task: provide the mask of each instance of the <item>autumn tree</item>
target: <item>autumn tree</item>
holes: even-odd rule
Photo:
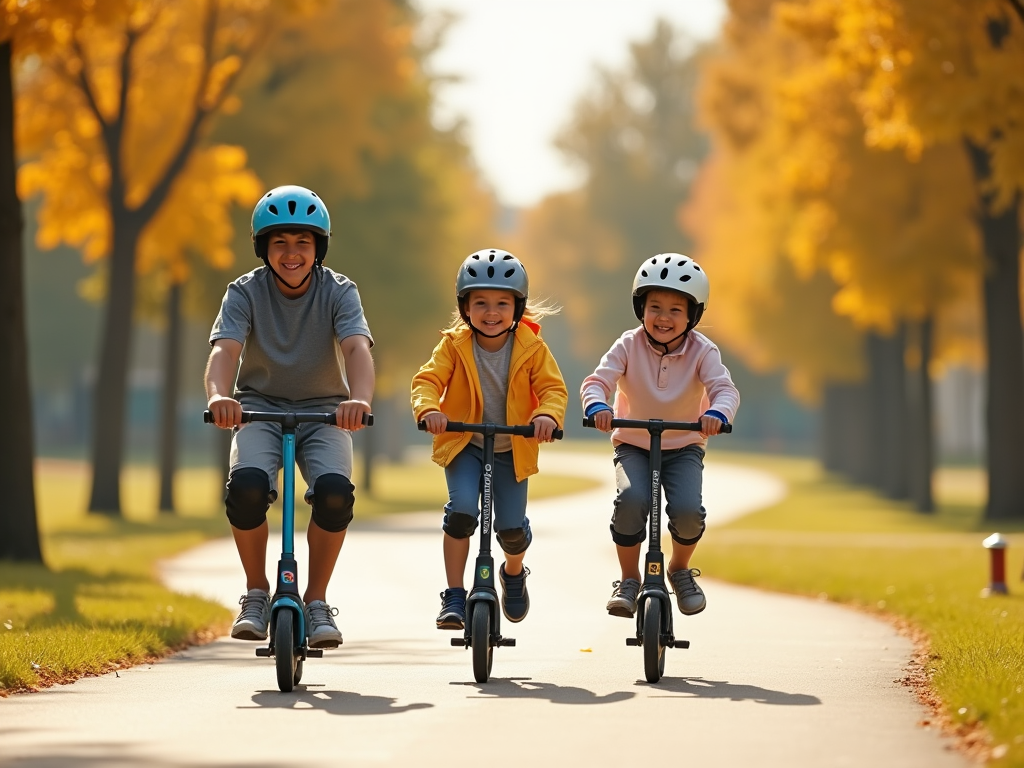
[[[855,4],[823,0],[785,7],[787,22],[809,39],[827,39],[824,50],[830,66],[843,71],[851,88],[868,146],[900,149],[913,158],[937,144],[960,144],[966,152],[973,175],[973,211],[984,254],[982,280],[988,372],[987,414],[988,518],[1019,518],[1024,507],[1024,477],[1019,470],[1019,456],[1024,455],[1024,344],[1020,303],[1021,203],[1024,186],[1024,83],[1024,6],[1017,0],[991,0],[970,4],[916,0],[864,0]]]
[[[246,154],[236,147],[210,144],[202,140],[213,117],[225,106],[234,83],[273,25],[275,16],[286,4],[229,0],[195,0],[173,3],[154,0],[92,5],[79,24],[59,23],[52,28],[58,45],[25,68],[18,101],[19,151],[27,160],[18,179],[25,196],[41,194],[38,241],[45,248],[64,242],[81,249],[87,261],[104,262],[106,301],[93,412],[92,439],[93,479],[89,510],[113,513],[120,511],[119,475],[122,462],[127,373],[137,270],[176,257],[189,246],[215,259],[223,256],[231,231],[227,208],[235,202],[249,202],[258,184],[246,168]]]

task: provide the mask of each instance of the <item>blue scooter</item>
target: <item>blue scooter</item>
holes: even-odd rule
[[[336,413],[294,412],[285,413],[242,411],[242,424],[257,421],[278,423],[282,425],[283,508],[282,527],[283,542],[281,558],[278,563],[275,591],[271,603],[269,646],[257,648],[255,652],[257,657],[274,657],[279,690],[289,692],[300,682],[305,658],[322,658],[323,650],[308,647],[308,630],[305,619],[304,605],[298,587],[298,568],[294,553],[295,432],[298,424],[305,423],[336,424]],[[364,414],[362,421],[367,426],[373,426],[373,414]],[[204,423],[215,423],[209,410],[204,412]]]
[[[698,431],[702,428],[700,422],[670,422],[657,419],[641,420],[612,418],[611,428],[634,428],[647,430],[650,435],[649,463],[651,479],[648,550],[646,556],[643,582],[637,599],[636,635],[626,639],[626,645],[643,647],[645,676],[649,683],[657,683],[665,673],[665,648],[689,648],[689,640],[678,640],[674,637],[672,604],[665,580],[664,556],[661,547],[661,434],[669,430]],[[594,427],[594,416],[583,419],[583,427]],[[722,424],[722,433],[732,433],[732,424]]]

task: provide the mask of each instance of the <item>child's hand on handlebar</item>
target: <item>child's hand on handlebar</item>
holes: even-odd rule
[[[720,434],[723,423],[720,419],[715,416],[705,415],[700,418],[701,428],[700,436],[706,437]]]
[[[211,413],[216,426],[223,429],[229,429],[242,425],[242,406],[238,401],[232,398],[216,395],[208,401],[208,409]]]
[[[557,424],[551,417],[544,415],[539,415],[531,422],[534,426],[534,437],[540,442],[553,442],[553,431],[557,428]]]
[[[362,400],[350,399],[342,402],[338,407],[336,411],[336,422],[338,427],[344,429],[354,432],[364,428],[363,415],[372,413],[370,404]]]
[[[612,429],[611,423],[614,416],[613,410],[601,410],[594,414],[593,417],[594,426],[602,432],[610,432]]]
[[[424,415],[422,421],[425,423],[426,429],[430,434],[437,435],[444,432],[448,423],[448,419],[446,415],[438,411],[433,411]]]

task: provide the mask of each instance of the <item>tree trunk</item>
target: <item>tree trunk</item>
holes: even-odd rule
[[[987,520],[1024,519],[1024,474],[1021,470],[1021,458],[1024,454],[1024,330],[1021,323],[1020,282],[1021,231],[1020,226],[1021,195],[1019,191],[1005,210],[996,213],[994,193],[985,191],[991,176],[990,156],[986,149],[968,140],[966,145],[979,191],[979,203],[976,215],[982,239],[985,261],[983,288],[988,369],[986,410],[988,482]]]
[[[167,330],[164,361],[164,386],[162,395],[159,458],[160,490],[159,495],[159,508],[161,512],[175,512],[173,483],[177,464],[178,434],[177,416],[180,382],[182,321],[181,306],[181,284],[173,283],[169,288],[167,300]]]
[[[883,352],[884,396],[879,414],[882,421],[880,432],[882,443],[880,452],[884,458],[882,491],[891,499],[902,500],[909,498],[908,469],[909,434],[905,356],[906,352],[906,327],[904,323],[900,323],[893,335],[884,339]]]
[[[852,468],[849,453],[850,440],[846,430],[846,413],[851,398],[850,391],[855,385],[847,383],[829,382],[824,388],[821,416],[820,448],[822,464],[826,471],[848,476]]]
[[[934,512],[934,503],[932,489],[932,480],[934,469],[934,435],[932,405],[932,387],[929,371],[931,356],[933,322],[931,318],[926,318],[916,325],[917,366],[910,371],[908,386],[908,477],[909,495],[918,511]]]
[[[123,457],[127,387],[135,288],[135,251],[144,223],[129,211],[115,205],[112,209],[112,243],[107,294],[101,343],[100,361],[94,396],[92,428],[92,459],[93,477],[88,511],[120,516],[121,508],[119,480]],[[122,198],[116,193],[110,196],[115,202]]]
[[[12,77],[12,45],[9,41],[0,45],[0,261],[4,278],[0,282],[0,401],[5,409],[4,438],[0,443],[0,478],[3,498],[0,508],[0,558],[41,563],[42,557],[37,523],[33,476],[33,432],[25,312],[22,235],[23,221],[21,205],[16,190],[16,165],[14,143],[14,99]]]
[[[870,461],[874,444],[870,427],[869,387],[867,381],[841,385],[839,392],[843,449],[842,453],[843,473],[849,481],[865,484],[870,473]]]

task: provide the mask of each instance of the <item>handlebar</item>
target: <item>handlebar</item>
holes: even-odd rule
[[[472,432],[482,434],[501,434],[534,437],[535,424],[523,426],[510,426],[487,423],[479,424],[449,421],[446,427],[445,432]],[[555,428],[552,434],[553,439],[559,440],[563,438],[565,432],[561,429]],[[420,420],[417,426],[420,431],[426,431],[426,421]]]
[[[700,431],[702,427],[701,422],[679,422],[663,421],[659,419],[641,420],[612,418],[611,423],[611,428],[633,428],[644,429],[651,433],[655,431],[659,433],[670,430],[691,431]],[[594,416],[583,418],[583,427],[595,428]],[[722,423],[721,433],[731,433],[733,425],[728,423]]]
[[[298,423],[324,423],[337,425],[336,413],[308,412],[267,412],[243,411],[241,423],[249,423],[254,421],[275,422],[294,427]],[[363,413],[362,418],[362,423],[367,426],[372,426],[374,421],[373,414]],[[207,409],[204,413],[204,423],[215,423],[211,412]]]

